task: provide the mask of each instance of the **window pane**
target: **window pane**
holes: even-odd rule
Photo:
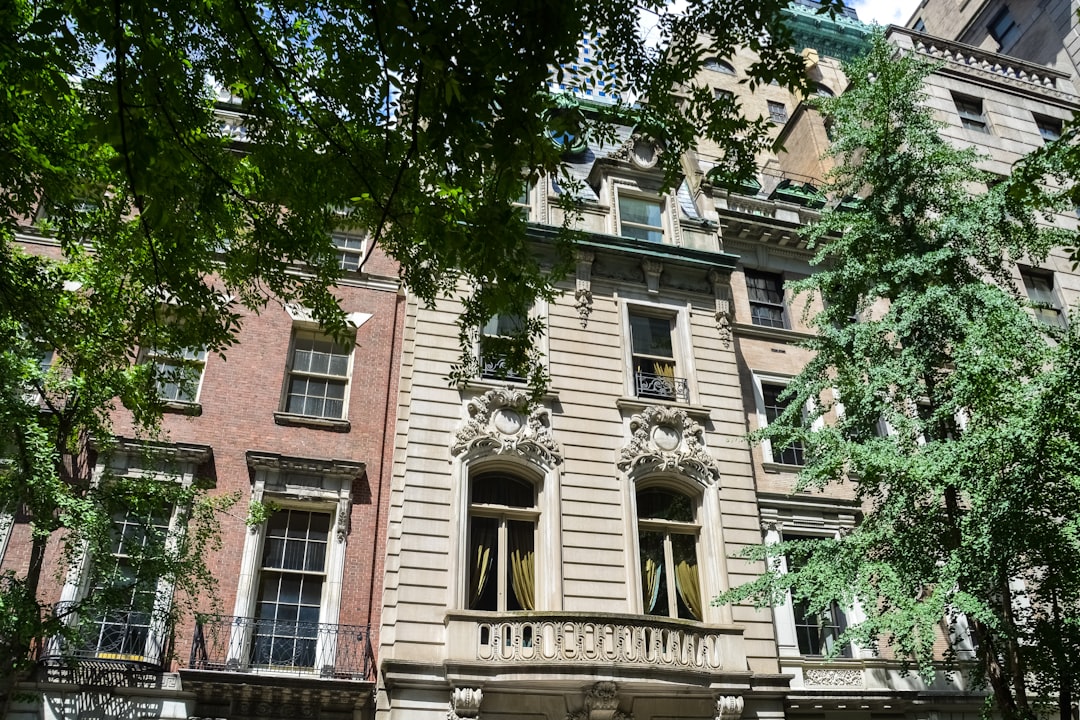
[[[660,203],[620,195],[619,201],[620,217],[625,222],[630,222],[644,225],[661,226],[661,208]]]
[[[673,352],[670,319],[631,314],[630,318],[631,334],[633,353],[673,358]]]
[[[666,570],[664,560],[664,534],[642,530],[639,534],[640,563],[641,569],[643,609],[647,615],[670,616],[667,591]]]
[[[470,609],[494,611],[498,609],[498,579],[493,577],[498,567],[498,522],[496,518],[480,517],[472,517],[470,525],[470,547],[466,566],[467,604]]]
[[[525,508],[533,507],[535,503],[535,492],[532,484],[512,476],[494,473],[476,476],[471,482],[472,486],[471,503],[480,504],[501,505],[510,507]]]
[[[662,488],[651,488],[637,492],[637,514],[639,518],[650,519],[660,519],[688,523],[694,521],[694,513],[690,498],[686,495]]]

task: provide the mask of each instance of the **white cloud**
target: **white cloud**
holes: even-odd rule
[[[919,0],[854,0],[850,3],[856,11],[860,20],[867,23],[876,22],[882,25],[894,24],[899,25],[905,25],[919,4]]]

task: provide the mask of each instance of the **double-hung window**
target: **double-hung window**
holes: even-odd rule
[[[618,199],[620,235],[644,241],[659,243],[664,242],[663,203],[659,200],[647,199],[631,195],[620,193]]]
[[[634,380],[635,396],[640,397],[674,400],[689,400],[688,380],[678,376],[673,340],[674,318],[631,312],[629,318],[631,346],[631,361]]]
[[[697,542],[700,529],[695,518],[695,501],[688,495],[662,487],[652,487],[639,490],[636,494],[638,537],[642,600],[642,607],[645,614],[702,621],[702,596],[699,578],[697,555]]]
[[[365,248],[365,238],[343,233],[335,233],[331,235],[331,240],[336,250],[340,268],[346,271],[359,271]]]
[[[469,537],[465,571],[466,607],[473,610],[499,611],[532,610],[536,608],[536,535],[538,512],[535,487],[531,482],[503,473],[484,473],[470,479]]]
[[[318,418],[341,419],[345,418],[352,348],[338,342],[327,336],[312,331],[298,330],[294,332],[284,407],[284,411],[292,414]]]
[[[207,352],[203,349],[187,348],[176,354],[166,353],[150,348],[145,353],[148,362],[154,363],[158,397],[168,402],[185,403],[196,403],[198,399],[207,356]]]
[[[792,600],[792,606],[796,636],[800,654],[806,656],[815,656],[831,654],[836,652],[839,638],[846,628],[847,622],[846,616],[837,603],[833,602],[821,612],[813,613],[809,611],[809,602],[805,600]],[[794,572],[799,568],[789,555],[786,559],[788,572]],[[850,646],[839,647],[838,654],[843,657],[851,657]],[[784,541],[812,540],[814,539],[789,535],[785,532]]]
[[[1058,301],[1056,292],[1053,273],[1027,268],[1021,268],[1020,273],[1028,297],[1037,319],[1044,324],[1056,327],[1065,327],[1066,323],[1062,307]]]
[[[744,272],[751,313],[751,324],[765,327],[786,328],[784,299],[783,278],[781,274],[754,270],[747,268]]]
[[[1060,139],[1063,128],[1063,124],[1060,119],[1039,115],[1034,115],[1034,119],[1039,130],[1040,134],[1044,141],[1050,142]]]
[[[479,343],[479,354],[480,376],[485,379],[504,379],[512,381],[524,381],[521,376],[508,372],[506,365],[506,351],[512,335],[519,334],[525,329],[526,320],[518,314],[500,313],[491,317],[481,329]]]
[[[760,409],[766,426],[773,423],[786,411],[790,404],[790,399],[781,400],[780,396],[785,392],[785,385],[763,381],[760,382],[761,400],[762,405]],[[770,441],[767,448],[773,462],[788,465],[804,465],[804,451],[801,443],[796,441],[786,446],[782,446]]]
[[[251,648],[251,665],[259,667],[315,668],[323,590],[326,576],[327,549],[332,522],[330,513],[283,509],[270,516],[266,524]]]
[[[983,110],[983,104],[981,99],[957,94],[953,94],[953,99],[963,128],[984,133],[989,133],[989,125]]]

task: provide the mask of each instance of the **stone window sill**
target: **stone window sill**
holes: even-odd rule
[[[283,412],[274,412],[274,420],[276,424],[287,426],[302,427],[345,433],[351,431],[351,423],[347,420],[306,416]]]

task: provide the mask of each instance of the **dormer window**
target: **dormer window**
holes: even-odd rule
[[[664,241],[663,202],[659,200],[644,198],[620,193],[618,198],[619,220],[619,231],[622,236],[650,242],[660,243]]]

